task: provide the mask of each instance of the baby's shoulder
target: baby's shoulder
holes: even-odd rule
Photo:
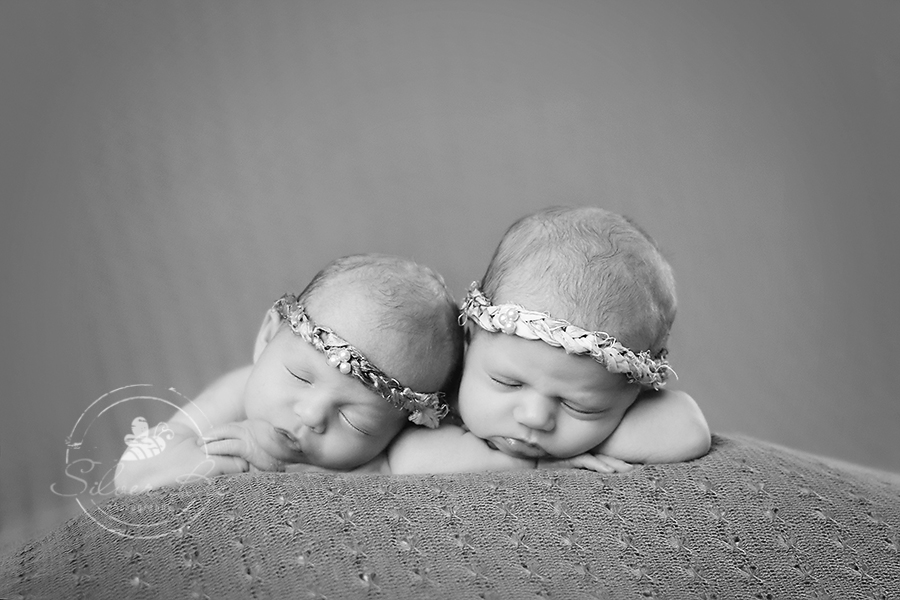
[[[243,393],[253,365],[249,365],[231,371],[220,377],[213,382],[176,414],[173,420],[190,422],[204,431],[208,428],[230,422],[240,421],[246,418],[246,413],[243,403]]]
[[[458,437],[468,434],[468,430],[461,426],[449,423],[442,423],[438,428],[430,428],[418,426],[409,426],[402,430],[395,440],[395,446],[397,441],[404,440],[411,440],[442,439]]]

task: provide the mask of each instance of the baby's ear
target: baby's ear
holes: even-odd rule
[[[279,329],[281,324],[281,318],[277,311],[270,309],[265,316],[262,324],[257,335],[254,348],[253,361],[255,363],[268,343],[272,340]]]

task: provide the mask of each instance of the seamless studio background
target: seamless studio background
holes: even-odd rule
[[[681,305],[669,349],[680,387],[699,400],[714,432],[735,432],[875,468],[899,471],[900,289],[897,282],[900,170],[900,4],[889,0],[753,2],[710,0],[580,2],[419,0],[258,2],[217,1],[132,3],[5,0],[0,5],[0,152],[2,331],[0,446],[0,541],[7,543],[55,524],[79,507],[49,489],[64,476],[66,437],[87,407],[106,392],[135,383],[174,388],[190,398],[224,371],[249,362],[255,333],[265,310],[284,292],[297,291],[328,259],[370,250],[408,255],[441,271],[456,296],[481,275],[500,234],[519,216],[550,204],[594,204],[629,214],[656,238],[675,267]],[[122,453],[128,422],[102,430],[110,456]]]

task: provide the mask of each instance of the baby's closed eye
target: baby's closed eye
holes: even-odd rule
[[[372,435],[364,426],[355,424],[353,419],[352,421],[344,410],[339,410],[338,413],[341,418],[347,425],[360,434],[368,436]]]
[[[522,385],[522,383],[514,379],[497,376],[490,376],[491,380],[498,385],[505,388],[520,388]]]
[[[285,368],[293,377],[302,382],[307,384],[311,384],[311,381],[305,373],[297,374],[299,373],[292,371],[290,368],[286,367]]]
[[[567,401],[562,401],[562,405],[568,410],[573,413],[583,415],[599,415],[604,413],[606,409],[598,408],[587,408],[577,404]]]

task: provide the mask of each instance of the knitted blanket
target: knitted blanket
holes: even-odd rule
[[[828,462],[746,438],[716,436],[709,455],[688,463],[642,466],[627,474],[606,475],[574,470],[419,476],[396,476],[319,473],[261,473],[219,478],[205,483],[112,500],[0,558],[0,598],[38,598],[512,598],[900,598],[900,484],[865,473],[834,468]]]

